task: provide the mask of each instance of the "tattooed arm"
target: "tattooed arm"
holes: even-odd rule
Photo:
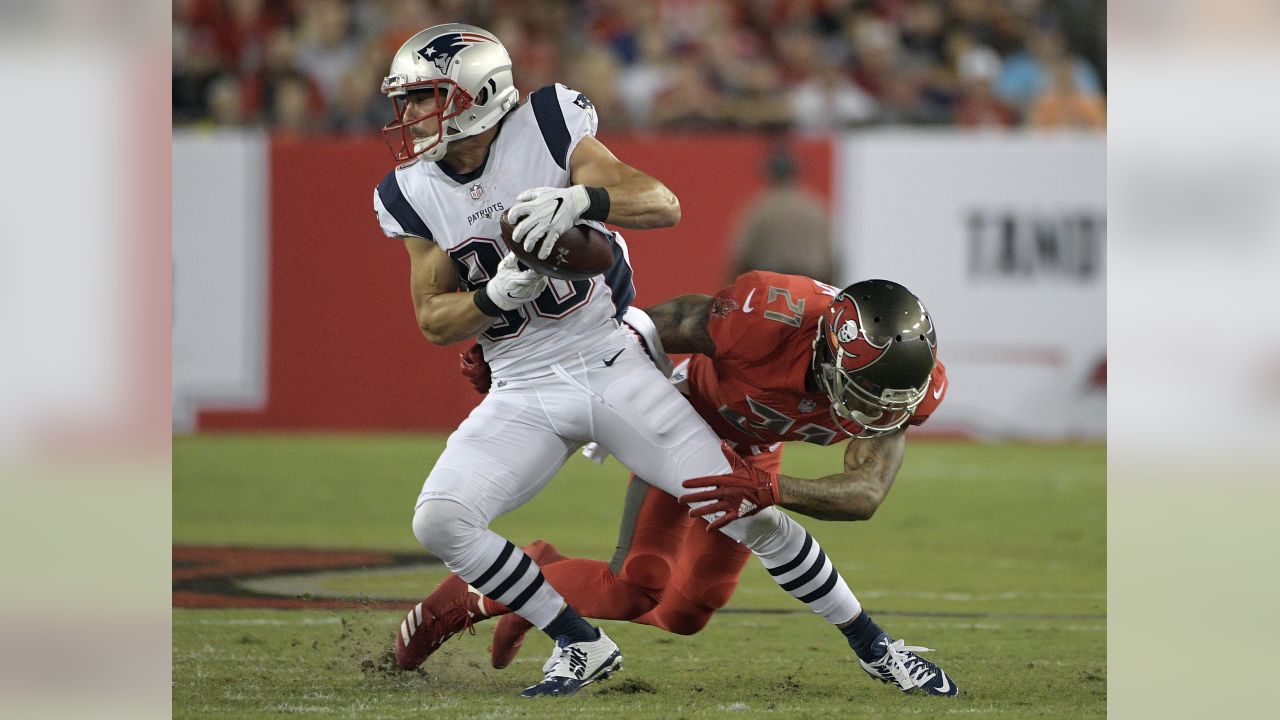
[[[905,428],[889,434],[861,439],[851,439],[847,445],[844,460],[844,472],[815,479],[808,479],[779,475],[778,480],[782,507],[822,520],[869,520],[885,498],[903,461],[906,438]]]
[[[667,353],[674,354],[699,353],[715,358],[716,349],[707,329],[708,315],[711,296],[692,294],[677,297],[645,310],[652,319],[658,330],[663,347]]]

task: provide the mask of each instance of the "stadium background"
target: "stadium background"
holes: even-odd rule
[[[933,434],[1041,439],[1100,438],[1105,431],[1105,140],[1093,114],[1061,112],[1068,100],[1101,107],[1101,2],[930,0],[775,2],[672,0],[660,2],[219,2],[195,0],[174,5],[174,419],[178,431],[242,429],[449,430],[476,401],[454,371],[453,352],[428,347],[411,321],[402,249],[381,237],[369,211],[373,185],[393,166],[377,132],[390,105],[376,91],[389,56],[410,33],[448,17],[490,26],[512,51],[517,85],[525,94],[550,81],[562,81],[590,96],[601,116],[601,137],[618,156],[668,183],[682,200],[684,221],[670,230],[628,233],[640,307],[686,292],[712,292],[727,280],[728,257],[745,213],[765,191],[764,160],[781,150],[795,158],[801,184],[830,211],[839,285],[876,275],[905,281],[932,307],[953,381],[949,400],[928,427]]]

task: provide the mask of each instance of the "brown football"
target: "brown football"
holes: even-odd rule
[[[525,265],[551,277],[566,280],[583,280],[602,274],[613,266],[615,259],[610,241],[605,234],[588,225],[576,225],[562,234],[555,244],[549,257],[544,260],[539,259],[511,239],[513,228],[504,213],[501,219],[501,232],[504,243]]]

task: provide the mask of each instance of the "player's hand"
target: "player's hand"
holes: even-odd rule
[[[487,284],[483,290],[501,310],[511,311],[539,296],[547,286],[549,278],[532,269],[519,270],[517,257],[509,252],[501,261],[493,278]]]
[[[518,203],[509,210],[508,217],[511,222],[516,222],[512,234],[512,241],[523,244],[525,250],[532,253],[536,250],[538,259],[547,259],[561,234],[575,225],[591,204],[584,185],[576,185],[568,188],[539,187],[526,190],[517,196]]]
[[[490,367],[483,357],[482,347],[477,343],[471,346],[466,352],[459,354],[460,371],[480,394],[487,394],[491,386],[491,372]]]
[[[720,512],[725,514],[709,522],[708,531],[714,531],[738,519],[755,514],[764,508],[781,502],[777,474],[763,471],[750,465],[722,441],[722,449],[731,467],[730,473],[725,475],[700,477],[684,481],[683,487],[700,491],[683,495],[678,499],[682,504],[710,503],[691,508],[689,512],[690,517],[705,517]]]

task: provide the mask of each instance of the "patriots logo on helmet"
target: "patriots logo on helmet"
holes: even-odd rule
[[[435,37],[417,52],[425,59],[432,62],[442,75],[447,75],[449,67],[456,55],[465,48],[481,42],[493,42],[491,38],[475,33],[467,33],[451,32]]]

